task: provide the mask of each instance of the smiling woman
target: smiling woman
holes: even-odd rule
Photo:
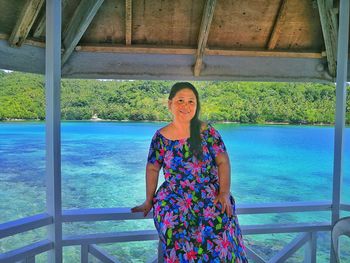
[[[235,201],[230,192],[230,163],[225,145],[219,133],[214,127],[199,120],[200,103],[198,93],[194,86],[187,82],[179,82],[174,85],[170,92],[168,104],[169,109],[173,116],[172,122],[166,126],[156,131],[151,142],[146,169],[146,201],[142,204],[133,208],[131,212],[143,212],[145,217],[153,207],[154,222],[162,245],[163,256],[166,262],[247,262],[242,235],[235,209]],[[165,181],[156,192],[160,168],[163,168]]]

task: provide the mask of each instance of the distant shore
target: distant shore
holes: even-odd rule
[[[209,120],[211,121],[206,121],[209,122],[227,124],[253,125],[291,125],[297,126],[295,125],[304,126],[333,126],[336,124],[318,123],[297,123],[279,122],[275,122],[253,123],[243,123],[231,121],[221,121]],[[90,118],[92,119],[78,120],[61,120],[61,122],[114,122],[170,122],[167,120],[116,120],[108,119],[94,118]],[[6,120],[0,120],[0,123],[11,122],[45,122],[45,120],[35,119],[8,119]],[[345,126],[349,128],[350,124],[346,124]]]

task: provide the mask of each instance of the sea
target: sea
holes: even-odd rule
[[[248,125],[228,123],[211,123],[220,133],[225,143],[231,163],[231,193],[235,198],[237,207],[254,204],[308,201],[331,201],[334,151],[334,126],[278,125]],[[150,141],[156,130],[167,124],[163,122],[93,121],[69,121],[61,123],[61,151],[62,205],[64,210],[83,208],[129,208],[141,204],[145,198],[145,168]],[[1,122],[0,127],[0,224],[25,217],[45,212],[46,208],[45,167],[45,122]],[[154,229],[153,221],[149,219],[137,220],[63,223],[63,236],[124,231]],[[245,215],[238,215],[240,225],[281,224],[311,222],[330,222],[331,215],[329,211],[314,212],[280,213]],[[98,245],[121,262],[147,262],[157,255],[158,241],[126,242],[111,244]],[[299,233],[279,234],[244,235],[244,242],[264,259],[268,260],[296,237]],[[46,227],[0,239],[0,254],[45,238]],[[345,128],[341,202],[350,204],[350,127]],[[330,236],[328,232],[317,232],[317,262],[329,262]],[[80,247],[64,247],[64,262],[80,262]],[[350,262],[350,240],[343,236],[340,240],[342,262]],[[305,250],[303,246],[286,262],[302,262]],[[36,262],[46,262],[46,252],[36,257]],[[162,183],[165,177],[160,173],[158,185]],[[93,257],[89,257],[89,262],[97,262]],[[341,216],[348,216],[350,213],[342,212]]]

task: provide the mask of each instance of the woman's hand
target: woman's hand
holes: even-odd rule
[[[222,192],[224,193],[219,193],[217,197],[215,198],[213,202],[215,206],[216,205],[218,201],[222,206],[221,213],[224,213],[225,209],[228,216],[229,217],[231,217],[233,214],[232,203],[231,205],[230,198],[230,193],[228,192]]]
[[[152,209],[152,201],[150,200],[151,201],[146,200],[144,203],[138,206],[133,207],[131,210],[132,213],[138,212],[142,212],[144,213],[144,217],[146,217],[151,209]]]

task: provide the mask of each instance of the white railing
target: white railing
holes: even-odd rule
[[[331,222],[314,222],[309,223],[272,224],[240,226],[244,235],[282,233],[301,233],[293,241],[288,244],[268,261],[266,261],[249,247],[247,247],[247,255],[256,262],[283,262],[302,246],[308,244],[305,250],[305,262],[316,262],[316,254],[317,232],[331,230]],[[140,230],[136,231],[127,231],[108,233],[101,233],[82,235],[65,236],[62,241],[63,246],[70,246],[77,245],[81,246],[81,262],[87,262],[88,255],[92,255],[102,262],[118,262],[117,260],[102,249],[97,246],[97,244],[120,242],[142,241],[149,240],[158,240],[158,235],[156,230]],[[152,218],[151,212],[147,217],[143,217],[142,213],[131,213],[129,208],[96,208],[91,209],[85,209],[65,210],[62,214],[62,222],[93,221],[149,219]],[[330,202],[325,201],[315,202],[277,203],[254,205],[242,205],[237,207],[237,214],[242,215],[290,212],[331,211],[332,206]],[[17,220],[0,224],[0,238],[3,238],[53,224],[52,218],[46,214],[40,214]],[[9,251],[0,255],[0,262],[35,262],[35,256],[53,248],[54,244],[49,240],[43,240],[20,248]],[[341,204],[341,210],[350,211],[350,204]],[[158,256],[157,255],[149,262],[158,262]]]

